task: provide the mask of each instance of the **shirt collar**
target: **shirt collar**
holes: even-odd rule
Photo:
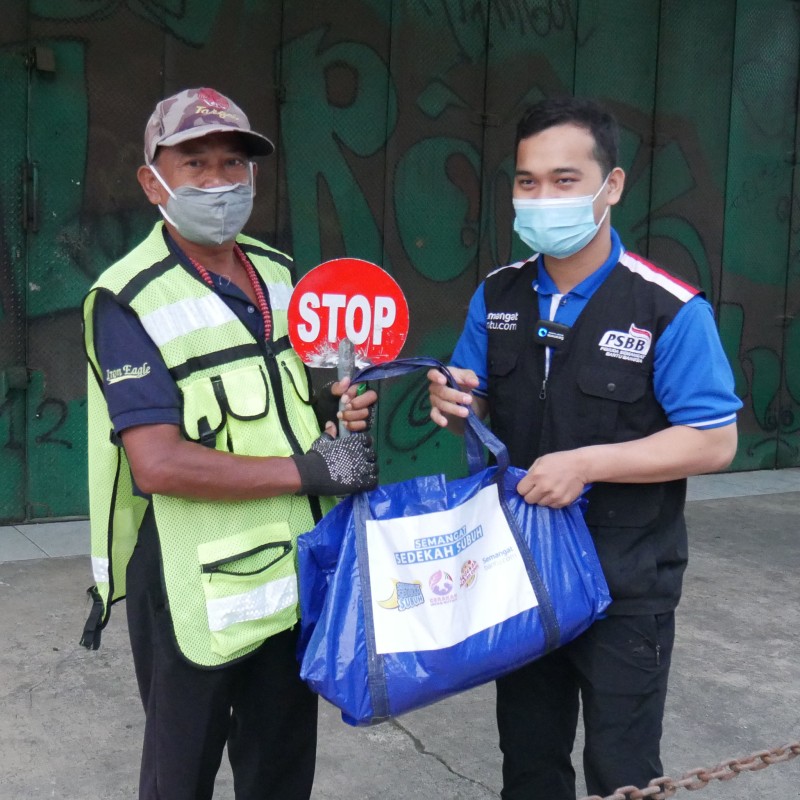
[[[576,286],[568,294],[578,295],[586,299],[590,298],[606,278],[610,272],[619,261],[624,249],[617,233],[612,227],[610,231],[612,246],[609,257],[602,265]],[[543,295],[550,295],[559,294],[559,290],[547,271],[541,254],[537,257],[538,267],[538,275],[533,284],[534,290]]]

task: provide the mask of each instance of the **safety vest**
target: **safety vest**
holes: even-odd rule
[[[534,336],[539,318],[538,295],[532,286],[537,276],[536,260],[496,271],[485,280],[484,295],[487,315],[507,315],[515,324],[488,330],[488,403],[493,432],[507,444],[512,464],[527,470],[539,455],[586,446],[639,439],[669,427],[669,421],[656,398],[653,381],[654,358],[657,341],[680,309],[699,291],[633,255],[625,253],[600,287],[596,290],[559,346],[552,348],[549,374],[545,366],[545,346]],[[678,480],[646,484],[597,483],[588,491],[585,515],[614,601],[608,610],[609,614],[657,614],[676,608],[689,553],[684,515],[686,480]]]
[[[272,314],[271,341],[259,343],[214,290],[169,251],[159,222],[145,241],[103,273],[84,300],[85,345],[89,362],[88,396],[90,513],[93,569],[100,608],[97,631],[107,624],[111,604],[125,596],[125,573],[149,501],[133,494],[130,468],[123,448],[117,445],[104,397],[93,332],[95,298],[103,290],[133,311],[158,348],[182,396],[182,432],[186,439],[239,455],[285,457],[306,451],[321,432],[310,404],[311,390],[304,366],[288,342],[287,308],[292,289],[286,256],[247,236],[236,239],[265,283]],[[235,502],[204,501],[155,494],[151,500],[159,535],[163,580],[176,641],[182,654],[196,666],[217,667],[247,655],[268,637],[293,626],[298,619],[295,543],[298,535],[311,529],[321,514],[333,507],[334,499],[287,496]]]

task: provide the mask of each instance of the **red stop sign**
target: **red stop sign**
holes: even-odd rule
[[[340,258],[323,263],[309,272],[298,282],[291,296],[288,311],[289,336],[292,346],[307,365],[317,367],[336,366],[338,359],[338,343],[348,337],[355,346],[356,366],[385,362],[398,356],[407,337],[409,325],[408,305],[400,287],[390,275],[375,264],[357,258]]]

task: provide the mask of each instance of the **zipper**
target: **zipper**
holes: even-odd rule
[[[277,363],[276,356],[265,340],[260,340],[259,344],[264,354],[264,358],[271,384],[275,389],[275,404],[282,429],[294,454],[300,455],[304,452],[293,430],[290,426],[283,393],[283,385]],[[308,500],[313,519],[316,525],[322,518],[321,504],[318,497],[313,495],[307,495]]]
[[[272,566],[291,551],[292,547],[291,541],[278,541],[264,544],[243,553],[236,554],[233,556],[213,562],[201,565],[201,570],[203,574],[217,573],[238,576],[251,576],[262,572]],[[224,570],[219,567],[257,554],[270,549],[280,549],[281,553],[274,558],[265,565],[255,570],[245,572]]]

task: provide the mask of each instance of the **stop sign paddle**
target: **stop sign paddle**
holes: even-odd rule
[[[288,311],[289,336],[292,346],[306,364],[313,367],[337,367],[339,342],[348,338],[354,345],[356,366],[361,367],[394,359],[399,355],[407,337],[409,325],[408,305],[400,287],[390,275],[375,264],[357,258],[339,258],[324,263],[311,270],[298,282],[291,296]]]

